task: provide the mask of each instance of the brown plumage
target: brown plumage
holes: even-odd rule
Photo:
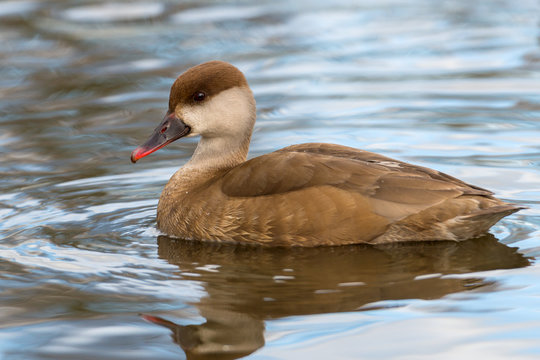
[[[134,162],[180,137],[200,135],[201,139],[191,160],[170,178],[160,198],[157,217],[158,228],[169,235],[190,239],[278,245],[310,246],[433,240],[463,240],[481,235],[500,219],[523,208],[494,198],[490,191],[469,184],[438,171],[409,164],[365,151],[339,145],[318,143],[295,145],[246,161],[250,138],[255,119],[255,102],[243,74],[230,64],[214,61],[191,68],[176,80],[171,90],[168,113],[149,140],[131,154]]]

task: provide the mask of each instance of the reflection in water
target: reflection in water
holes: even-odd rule
[[[183,326],[155,316],[145,315],[145,319],[171,329],[175,340],[185,351],[189,359],[203,358],[211,354],[221,359],[236,358],[247,355],[264,345],[264,320],[288,316],[361,310],[364,305],[383,300],[410,299],[436,299],[451,293],[477,288],[489,283],[475,275],[468,278],[443,277],[447,274],[460,274],[497,269],[524,267],[529,264],[529,260],[512,248],[500,243],[491,234],[481,238],[464,242],[434,242],[384,245],[376,247],[361,245],[327,248],[267,248],[196,242],[173,239],[162,236],[158,237],[159,256],[178,266],[186,278],[193,277],[204,284],[207,295],[194,305],[206,320],[204,324]]]

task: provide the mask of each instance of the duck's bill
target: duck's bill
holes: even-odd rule
[[[131,161],[134,163],[140,159],[158,150],[176,140],[189,134],[191,129],[180,119],[175,116],[174,112],[168,112],[162,122],[154,130],[151,136],[146,142],[135,149],[131,154]]]

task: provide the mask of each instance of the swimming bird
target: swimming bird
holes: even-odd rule
[[[163,189],[157,208],[157,228],[168,235],[188,239],[282,246],[311,246],[365,243],[374,244],[409,241],[444,240],[460,241],[480,236],[502,218],[524,208],[496,199],[491,191],[467,183],[438,171],[392,159],[378,154],[340,145],[323,143],[309,143],[294,145],[248,160],[247,155],[256,116],[255,99],[243,73],[231,64],[220,61],[211,61],[190,68],[178,77],[171,87],[167,114],[148,140],[131,153],[131,162],[136,161],[182,137],[200,136],[200,140],[190,160],[174,174]]]

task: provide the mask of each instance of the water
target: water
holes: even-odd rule
[[[0,1],[0,235],[0,358],[5,359],[229,359],[244,356],[253,359],[454,359],[458,358],[531,359],[540,357],[540,268],[535,260],[540,254],[540,145],[540,52],[538,39],[540,7],[536,1],[383,1],[359,3],[351,1],[172,2],[40,1]],[[184,139],[133,165],[128,161],[131,150],[146,138],[165,113],[170,85],[176,76],[191,65],[212,59],[228,60],[244,71],[255,93],[259,111],[250,156],[256,156],[294,143],[321,141],[354,146],[441,170],[496,192],[500,198],[531,207],[499,222],[486,237],[462,243],[404,244],[376,248],[364,246],[316,249],[263,249],[194,243],[162,237],[154,227],[158,195],[171,174],[189,158],[196,142]]]

